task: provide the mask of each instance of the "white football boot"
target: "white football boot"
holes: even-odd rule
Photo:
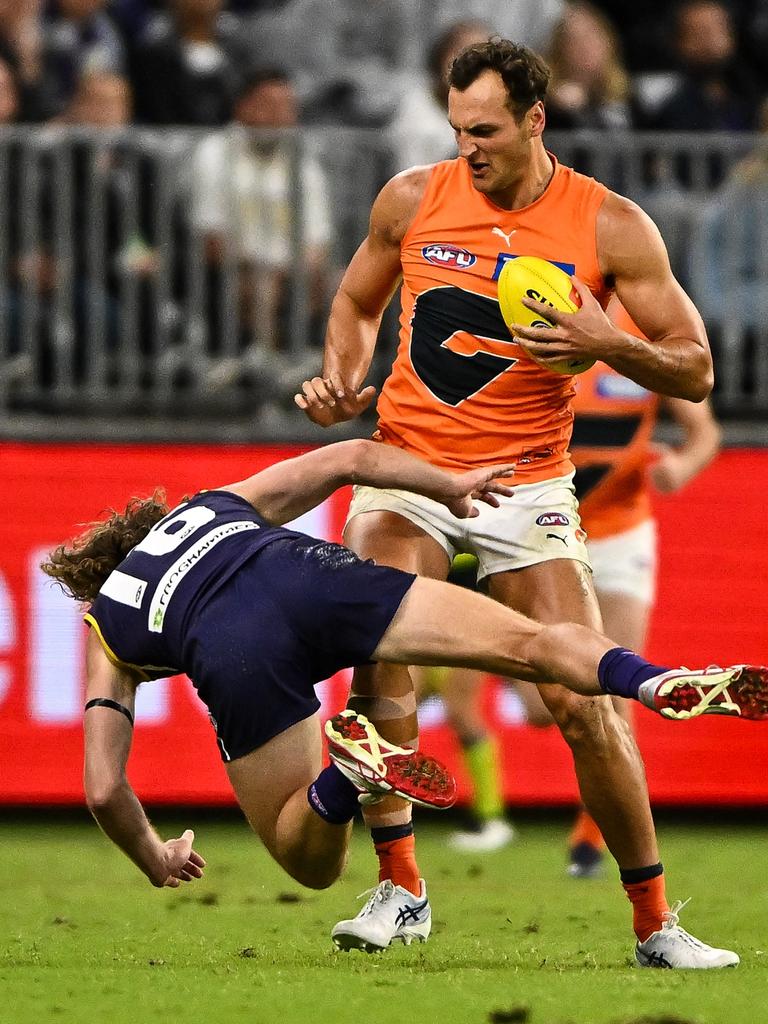
[[[661,929],[653,933],[643,942],[636,945],[635,955],[637,964],[643,967],[669,969],[708,969],[737,966],[740,962],[740,957],[734,952],[709,946],[694,937],[679,926],[679,912],[688,903],[677,901],[663,916],[664,920]]]
[[[512,825],[502,818],[493,818],[480,822],[477,828],[453,831],[448,839],[449,847],[460,852],[475,853],[492,852],[500,849],[512,842],[516,837],[516,832]]]
[[[650,679],[640,685],[639,698],[643,704],[667,718],[677,720],[685,720],[703,715],[714,714],[757,720],[768,719],[768,668],[751,665],[736,665],[724,669],[714,666],[701,670],[680,669],[668,671]]]
[[[409,946],[413,940],[427,942],[431,929],[431,912],[424,880],[420,880],[420,894],[416,896],[403,887],[394,885],[391,880],[384,880],[375,888],[360,895],[370,897],[365,905],[355,918],[341,921],[332,929],[331,938],[336,947],[341,950],[360,949],[369,953],[382,951],[395,940]]]

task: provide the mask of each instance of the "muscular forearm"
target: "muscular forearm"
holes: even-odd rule
[[[593,354],[624,375],[656,393],[699,403],[712,391],[713,372],[704,323],[694,305],[673,275],[666,247],[658,228],[642,210],[629,200],[614,193],[608,193],[597,216],[596,235],[600,265],[605,281],[612,284],[620,307],[612,310],[613,330],[593,349]],[[591,314],[581,318],[586,330],[602,334],[603,329],[588,292],[583,295],[580,289],[583,306]],[[634,324],[623,323],[625,312]],[[635,333],[626,333],[621,327],[627,327]]]
[[[444,501],[456,495],[456,476],[423,461],[397,448],[384,444],[359,440],[353,462],[351,483],[367,485],[382,488],[395,488],[414,492],[439,501]]]
[[[397,448],[366,440],[350,440],[336,443],[273,466],[251,478],[228,488],[248,499],[267,520],[277,525],[285,524],[318,505],[340,487],[350,484],[360,484],[384,488],[389,487],[414,491],[444,502],[452,500],[458,492],[457,476],[432,466]]]
[[[465,518],[478,514],[472,503],[472,497],[497,507],[498,501],[495,495],[512,495],[512,489],[502,481],[512,476],[515,467],[511,464],[498,464],[458,474],[447,472],[392,446],[365,440],[350,440],[327,446],[275,465],[239,483],[225,488],[249,500],[265,519],[277,525],[286,523],[314,507],[344,484],[360,484],[382,488],[395,488],[417,492],[442,503],[457,517]]]
[[[618,372],[651,391],[664,395],[696,402],[702,402],[711,392],[713,384],[712,360],[708,350],[695,340],[681,337],[669,337],[652,343],[616,328],[614,341],[602,357],[605,362]]]
[[[373,355],[381,317],[368,315],[356,305],[346,293],[339,291],[334,299],[326,335],[323,368],[323,377],[327,378],[332,374],[337,375],[349,387],[356,390],[360,388],[367,374]]]
[[[164,863],[164,845],[150,824],[139,801],[127,781],[116,784],[108,793],[88,799],[89,809],[103,832],[133,861],[155,886],[162,886],[168,873]]]

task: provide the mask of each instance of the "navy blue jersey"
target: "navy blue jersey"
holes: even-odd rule
[[[211,599],[222,585],[247,561],[268,544],[280,537],[301,535],[267,523],[246,499],[231,492],[211,490],[200,493],[170,511],[127,556],[106,580],[87,617],[97,628],[104,642],[120,662],[140,671],[146,679],[157,678],[187,670],[184,654],[185,636],[200,604]]]
[[[211,714],[224,761],[240,758],[319,710],[314,685],[343,668],[368,663],[415,577],[410,574],[359,559],[345,547],[266,523],[245,499],[225,491],[205,491],[168,513],[110,574],[86,617],[99,634],[109,656],[148,680],[181,672],[187,673]]]

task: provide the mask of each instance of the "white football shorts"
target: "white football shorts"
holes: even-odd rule
[[[519,569],[553,559],[565,558],[578,560],[589,567],[590,563],[579,515],[571,475],[515,487],[512,497],[497,495],[501,507],[495,509],[482,502],[476,502],[480,515],[470,519],[458,519],[442,504],[412,492],[359,486],[354,488],[347,521],[360,514],[373,511],[391,511],[406,518],[436,540],[445,550],[450,560],[459,552],[470,552],[477,556],[479,562],[478,579],[504,571]]]
[[[593,569],[593,581],[597,593],[620,593],[636,598],[650,606],[655,599],[657,560],[657,529],[654,519],[648,519],[629,530],[600,540],[588,540],[587,545]]]

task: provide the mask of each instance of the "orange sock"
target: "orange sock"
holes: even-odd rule
[[[420,873],[415,857],[415,836],[412,834],[390,841],[375,843],[375,850],[379,860],[379,882],[389,879],[396,885],[403,887],[415,895],[420,895]]]
[[[661,929],[663,921],[663,915],[669,908],[665,894],[665,880],[663,873],[646,881],[627,883],[622,883],[628,898],[633,906],[633,927],[638,940],[643,943],[652,933]]]
[[[581,806],[569,838],[569,845],[571,849],[583,844],[587,844],[598,850],[603,850],[606,845],[599,827],[586,809]]]

